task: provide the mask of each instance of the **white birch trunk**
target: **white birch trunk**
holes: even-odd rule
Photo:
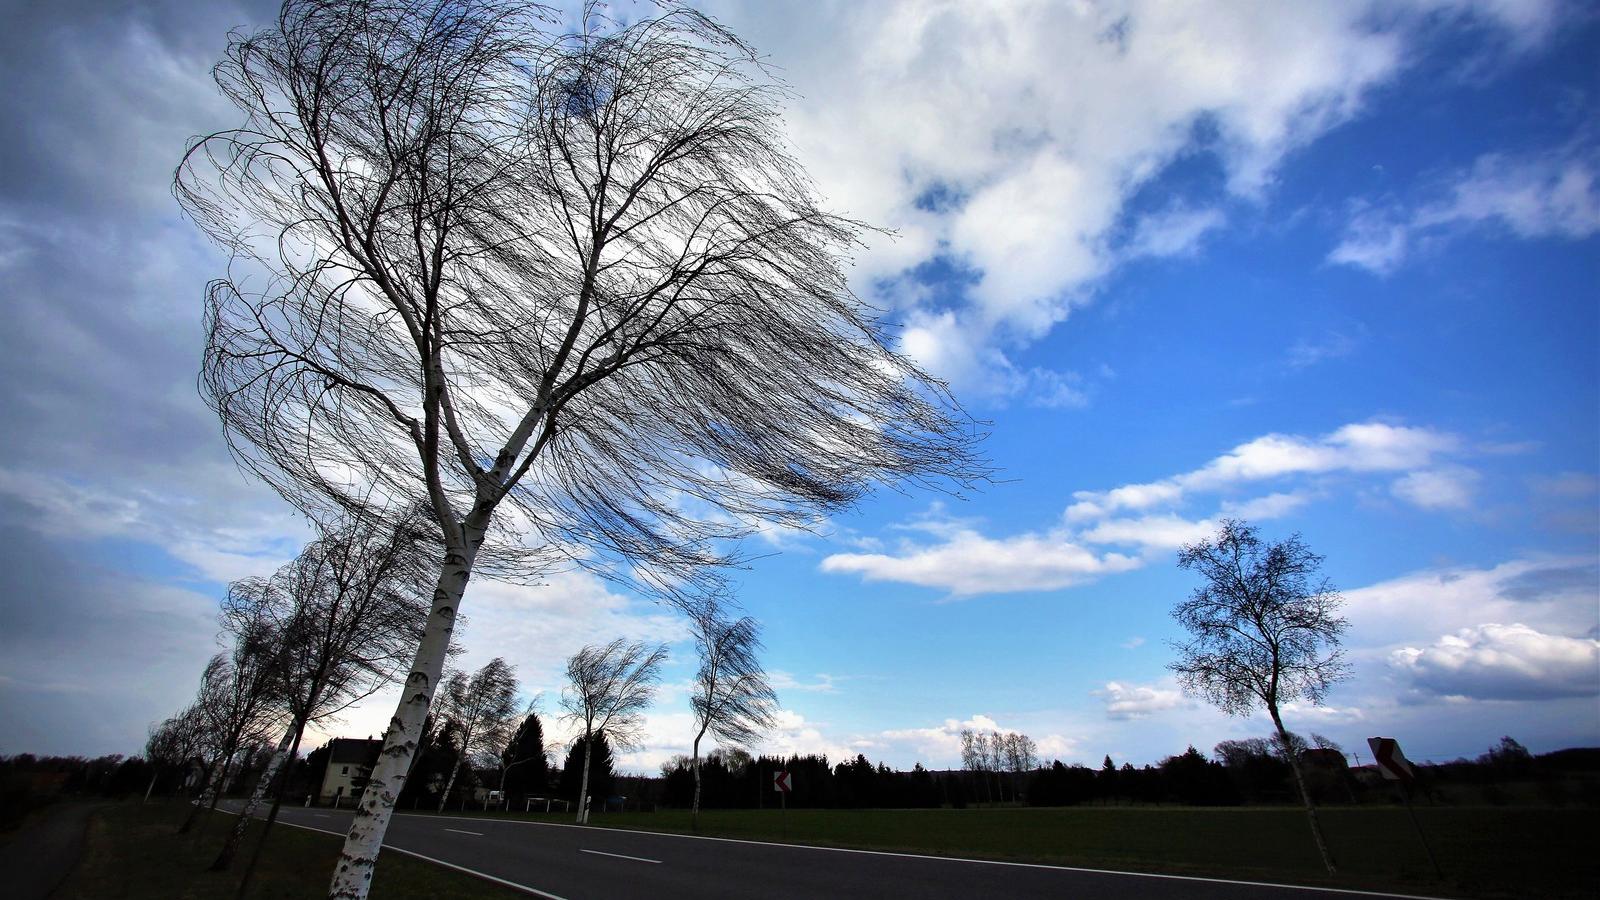
[[[693,759],[694,791],[692,805],[692,826],[696,831],[698,827],[698,816],[701,798],[701,775],[698,749],[703,732],[695,737],[693,744]]]
[[[592,752],[592,736],[587,736],[585,742],[585,750],[584,763],[580,786],[580,792],[578,800],[578,812],[576,820],[578,824],[587,824],[588,818],[588,787],[590,772],[590,763]]]
[[[292,721],[259,779],[250,798],[246,803],[217,858],[211,866],[211,871],[223,871],[229,866],[239,843],[243,837],[251,818],[255,813],[284,763],[297,730]]]
[[[429,618],[395,712],[385,733],[384,745],[357,808],[330,885],[329,900],[366,900],[382,842],[419,742],[422,727],[441,676],[451,636],[483,529],[470,530],[468,546],[453,545],[446,551]]]
[[[470,732],[463,732],[463,752],[457,754],[439,803],[438,811],[444,813],[450,792],[455,783],[465,755],[464,749],[470,738]]]

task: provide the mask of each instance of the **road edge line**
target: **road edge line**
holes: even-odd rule
[[[384,843],[381,848],[409,856],[491,882],[549,900],[567,900],[567,898],[535,888],[409,850]],[[338,836],[345,833],[287,821],[281,818],[276,823],[283,825]],[[230,815],[239,815],[239,812],[219,808]]]

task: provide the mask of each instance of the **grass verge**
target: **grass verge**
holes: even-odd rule
[[[173,833],[187,811],[183,804],[126,802],[104,808],[91,816],[83,859],[55,896],[102,900],[233,900],[244,860],[236,861],[232,872],[206,872],[235,817],[219,812],[203,817],[202,824],[187,836]],[[325,897],[341,843],[338,837],[280,825],[274,828],[264,849],[248,897],[252,900],[300,900]],[[378,864],[371,895],[377,900],[508,900],[528,895],[396,853],[385,853]],[[246,848],[252,847],[261,826],[257,822],[248,834]]]
[[[1600,829],[1600,810],[1589,808],[1447,807],[1417,808],[1416,813],[1445,877],[1436,878],[1403,807],[1327,807],[1318,811],[1341,874],[1328,877],[1317,857],[1303,810],[1292,808],[1095,807],[934,810],[716,810],[702,812],[699,835],[1096,868],[1301,884],[1487,900],[1510,898],[1592,898],[1600,895],[1600,856],[1592,852]],[[682,833],[693,831],[687,811],[592,814],[596,826]],[[516,818],[570,824],[570,815],[512,814]]]

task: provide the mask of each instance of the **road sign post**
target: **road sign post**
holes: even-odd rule
[[[787,840],[786,797],[791,789],[790,774],[783,770],[774,771],[773,780],[774,790],[779,793],[783,838]]]
[[[1402,752],[1396,739],[1383,737],[1369,737],[1368,743],[1380,772],[1385,779],[1395,782],[1405,808],[1437,877],[1443,878],[1442,871],[1415,814],[1411,799],[1411,786],[1415,780],[1415,771]]]

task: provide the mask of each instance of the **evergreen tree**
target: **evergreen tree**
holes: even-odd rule
[[[606,799],[612,796],[614,777],[612,752],[605,735],[601,733],[595,736],[593,754],[590,761],[589,794],[593,798],[592,805],[602,808]],[[584,763],[585,739],[581,736],[572,743],[561,772],[557,795],[564,798],[574,798],[578,796]]]
[[[549,789],[549,766],[545,755],[542,724],[537,714],[530,712],[517,729],[501,755],[501,764],[503,773],[502,788],[507,798],[518,799],[532,795],[544,795]]]

